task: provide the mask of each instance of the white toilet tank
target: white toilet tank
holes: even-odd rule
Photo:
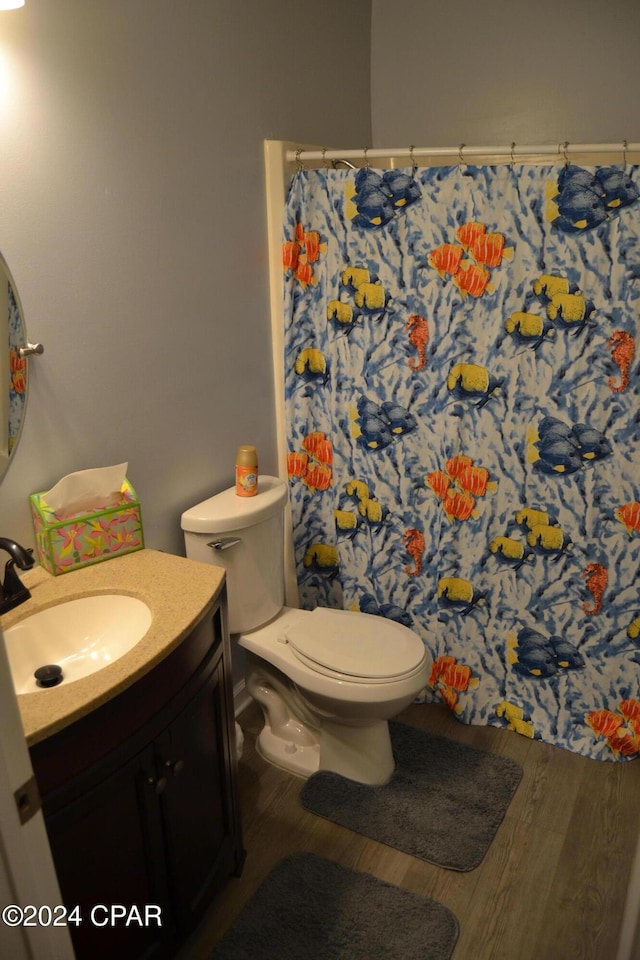
[[[283,536],[284,510],[287,499],[287,485],[276,477],[260,476],[258,494],[252,497],[238,497],[233,486],[182,513],[181,525],[184,532],[187,558],[223,567],[226,572],[230,633],[243,633],[256,629],[275,617],[284,604],[284,552]]]

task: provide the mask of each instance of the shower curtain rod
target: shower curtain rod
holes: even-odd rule
[[[624,161],[627,153],[640,152],[640,142],[629,142],[625,140],[617,143],[572,143],[521,145],[513,143],[509,145],[469,146],[465,144],[449,147],[408,147],[360,149],[289,150],[286,154],[287,161],[367,160],[386,158],[406,158],[456,156],[463,163],[471,157],[486,156],[498,156],[514,161],[525,156],[558,156],[564,161],[569,160],[569,154],[592,154],[619,153]]]

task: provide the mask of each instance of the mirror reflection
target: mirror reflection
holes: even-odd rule
[[[12,454],[16,448],[25,414],[27,391],[27,360],[20,357],[19,348],[27,343],[26,333],[20,301],[13,279],[4,259],[0,256],[0,480],[8,468]]]

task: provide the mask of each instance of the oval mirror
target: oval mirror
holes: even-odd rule
[[[8,468],[19,439],[25,415],[27,396],[27,360],[20,356],[19,350],[27,344],[27,338],[22,309],[17,290],[9,269],[4,259],[0,253],[0,482]]]

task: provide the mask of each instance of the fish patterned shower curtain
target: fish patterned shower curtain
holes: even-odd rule
[[[9,382],[8,453],[10,454],[15,446],[24,414],[26,402],[27,368],[27,359],[20,357],[19,348],[24,345],[24,339],[23,326],[20,311],[14,291],[9,281],[8,286],[9,371]]]
[[[640,323],[640,174],[637,166],[592,167],[516,164],[379,170],[299,170],[291,183],[284,226],[285,360],[289,487],[301,605],[346,608],[397,620],[419,633],[434,663],[422,701],[444,701],[461,721],[503,727],[601,760],[626,760],[640,754],[640,386],[637,348]]]

